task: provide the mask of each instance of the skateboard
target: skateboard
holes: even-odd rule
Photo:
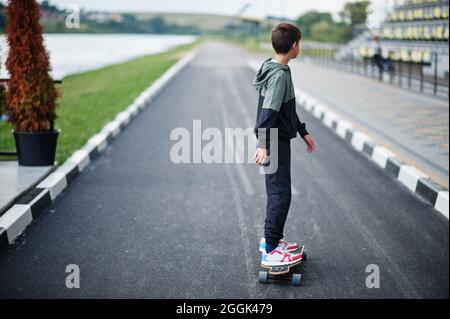
[[[270,267],[261,265],[265,270],[259,272],[259,276],[258,279],[259,283],[269,283],[269,280],[280,281],[291,281],[293,286],[299,286],[301,283],[302,275],[299,273],[294,273],[294,269],[302,263],[302,262],[307,260],[307,254],[304,246],[300,246],[299,250],[295,253],[300,253],[302,256],[300,260],[296,263],[291,265],[285,266],[274,266]]]

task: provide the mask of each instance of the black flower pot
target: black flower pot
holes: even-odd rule
[[[19,165],[24,166],[50,166],[54,165],[56,152],[57,140],[60,130],[48,130],[50,131],[36,132],[21,132],[13,131],[16,147]]]

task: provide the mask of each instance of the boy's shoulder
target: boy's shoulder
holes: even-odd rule
[[[284,69],[278,69],[273,72],[272,77],[275,79],[286,79],[290,76],[290,72]]]
[[[273,75],[272,75],[274,82],[276,82],[280,84],[283,84],[283,86],[286,86],[289,82],[291,80],[291,76],[290,72],[286,72],[288,71],[282,69],[275,71]]]

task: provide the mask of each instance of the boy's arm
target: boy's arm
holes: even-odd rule
[[[286,80],[284,76],[284,72],[279,72],[272,76],[268,81],[263,104],[259,118],[255,128],[258,134],[257,148],[266,148],[270,139],[270,128],[275,127],[276,120],[281,107],[286,89]],[[265,134],[261,131],[258,129],[265,129]]]
[[[307,146],[307,152],[310,153],[314,152],[316,148],[315,142],[306,129],[306,127],[305,123],[301,122],[297,114],[297,131],[305,142]]]
[[[302,139],[303,138],[307,135],[309,135],[309,133],[306,128],[306,124],[300,120],[297,114],[296,113],[297,119],[297,131],[300,135]]]

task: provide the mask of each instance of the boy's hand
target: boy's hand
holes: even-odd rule
[[[253,157],[253,158],[258,165],[261,166],[267,161],[267,149],[261,148],[257,148]]]
[[[311,136],[309,135],[305,135],[303,139],[307,145],[307,152],[310,153],[314,152],[316,148],[315,144]]]

